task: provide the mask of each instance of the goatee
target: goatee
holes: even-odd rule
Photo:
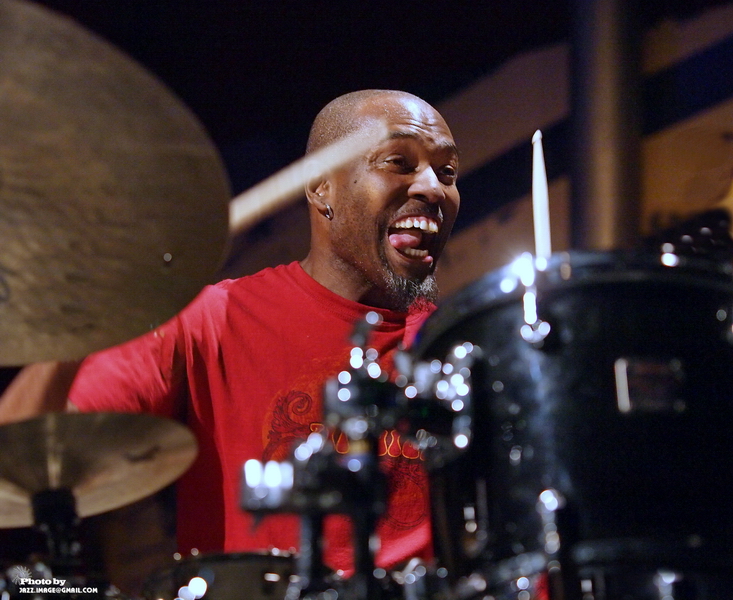
[[[416,308],[436,303],[438,296],[438,287],[435,278],[432,274],[421,280],[412,279],[399,276],[388,270],[389,276],[387,284],[387,291],[392,309],[401,312],[407,312],[414,304]]]

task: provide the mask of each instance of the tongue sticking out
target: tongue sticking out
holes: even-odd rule
[[[395,233],[389,235],[390,244],[399,251],[409,248],[418,248],[422,241],[422,232],[419,230],[406,230]]]

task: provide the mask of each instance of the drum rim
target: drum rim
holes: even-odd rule
[[[290,552],[282,551],[276,553],[264,550],[253,550],[251,551],[225,552],[221,551],[186,556],[165,565],[149,574],[143,583],[142,598],[149,599],[160,593],[160,585],[169,586],[179,576],[188,569],[197,566],[203,567],[208,566],[215,567],[219,565],[229,564],[237,562],[244,564],[249,562],[261,565],[279,563],[279,567],[288,566],[294,569],[296,555]]]
[[[591,280],[608,283],[656,278],[660,281],[687,278],[707,287],[728,291],[733,295],[733,264],[696,257],[678,256],[679,262],[674,267],[662,263],[662,254],[645,251],[614,250],[610,251],[567,251],[553,254],[548,261],[546,269],[537,272],[538,288],[548,285],[554,290],[566,289],[584,284]],[[519,299],[525,290],[521,282],[509,291],[501,291],[500,284],[508,278],[518,278],[514,272],[514,263],[510,263],[482,276],[439,304],[438,308],[426,321],[419,332],[413,345],[413,353],[420,357],[446,332],[463,321],[483,311]],[[559,275],[564,265],[570,268],[571,275],[566,278]]]
[[[251,551],[223,552],[220,551],[207,553],[202,552],[197,555],[190,555],[173,561],[172,565],[180,565],[185,563],[202,562],[207,562],[215,560],[222,560],[223,563],[231,560],[251,559],[255,558],[260,559],[272,559],[286,561],[292,561],[295,556],[293,553],[282,551],[276,552],[269,552],[265,550],[253,550]]]

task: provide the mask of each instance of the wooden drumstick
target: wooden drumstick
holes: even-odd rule
[[[322,176],[331,170],[339,168],[362,154],[385,137],[388,131],[386,123],[380,119],[372,126],[361,130],[298,160],[231,200],[229,207],[229,231],[232,236],[249,228],[261,220],[273,214],[303,194],[304,187],[309,180]]]

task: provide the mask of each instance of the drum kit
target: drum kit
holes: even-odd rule
[[[538,258],[527,255],[477,281],[442,304],[424,326],[413,348],[396,356],[397,379],[387,376],[369,346],[369,334],[379,317],[372,312],[354,329],[351,367],[324,387],[324,423],[349,438],[348,454],[336,453],[326,434],[315,433],[295,447],[288,462],[243,464],[241,507],[257,515],[288,511],[301,515],[301,545],[297,555],[277,552],[191,556],[150,577],[142,594],[145,599],[280,599],[533,600],[706,600],[727,597],[733,587],[733,523],[728,516],[733,480],[733,438],[726,429],[733,416],[733,268],[727,213],[713,212],[662,234],[641,251],[569,252]],[[226,177],[215,150],[194,117],[163,86],[134,63],[69,20],[19,0],[0,0],[0,235],[4,244],[0,268],[0,365],[78,358],[138,335],[176,314],[212,276],[224,252],[228,229]],[[35,527],[46,541],[39,558],[4,567],[0,597],[127,598],[83,565],[79,522],[151,495],[177,479],[194,460],[197,443],[187,427],[149,415],[52,414],[0,427],[0,528]],[[381,433],[393,429],[410,438],[424,457],[430,480],[435,559],[427,564],[417,560],[390,574],[375,566],[373,535],[388,496],[376,448]],[[322,563],[323,519],[330,513],[347,513],[354,521],[355,574],[341,581]]]

